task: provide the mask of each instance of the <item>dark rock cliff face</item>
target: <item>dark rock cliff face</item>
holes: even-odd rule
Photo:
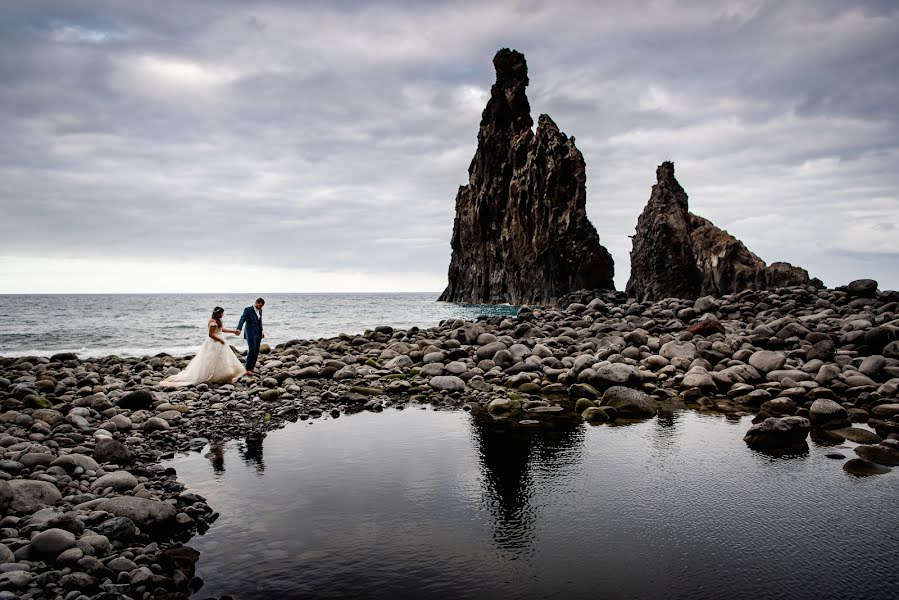
[[[469,183],[458,190],[447,288],[439,300],[479,303],[545,304],[570,291],[585,288],[613,289],[613,261],[607,250],[600,244],[598,234],[586,216],[585,163],[572,138],[567,137],[547,115],[540,115],[535,133],[525,90],[528,80],[525,57],[515,50],[502,49],[494,57],[496,80],[480,124],[477,151],[469,168]]]
[[[761,259],[746,248],[743,243],[707,220],[688,211],[688,197],[674,176],[674,164],[666,161],[657,170],[657,182],[646,206],[638,221],[631,254],[631,274],[626,290],[628,294],[641,300],[657,300],[668,297],[691,298],[707,295],[724,295],[747,289],[764,289],[797,285],[821,285],[818,279],[811,280],[805,270],[783,262],[776,262],[769,266]]]
[[[650,198],[638,220],[631,253],[631,276],[626,287],[628,294],[641,299],[655,299],[667,297],[697,298],[703,281],[694,253],[691,235],[692,229],[688,209],[688,196],[674,177],[674,164],[667,161],[657,168],[657,184],[653,186]]]

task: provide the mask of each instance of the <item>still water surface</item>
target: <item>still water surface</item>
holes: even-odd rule
[[[322,597],[423,598],[898,598],[896,566],[899,555],[898,471],[865,480],[846,475],[839,462],[823,456],[834,449],[814,446],[806,456],[776,459],[749,450],[742,441],[749,419],[734,421],[682,410],[626,426],[592,426],[561,422],[531,429],[493,424],[465,413],[409,409],[297,423],[268,435],[260,454],[237,442],[227,445],[222,461],[196,454],[168,461],[191,491],[204,495],[221,516],[206,534],[189,542],[202,553],[197,573],[206,583],[195,598],[231,593],[237,599]]]

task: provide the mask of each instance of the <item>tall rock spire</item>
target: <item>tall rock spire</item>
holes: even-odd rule
[[[568,138],[547,115],[540,115],[535,133],[525,89],[529,82],[525,57],[517,51],[502,48],[494,58],[496,80],[480,124],[477,150],[469,168],[469,184],[460,188],[457,195],[448,286],[439,300],[479,303],[550,303],[564,294],[577,289],[614,289],[612,259],[586,215],[585,162],[572,137]]]
[[[688,196],[675,178],[673,162],[665,162],[656,169],[657,183],[653,187],[649,200],[638,220],[631,253],[631,275],[626,287],[627,294],[638,299],[654,301],[669,297],[694,299],[702,295],[724,295],[747,289],[761,289],[799,285],[822,285],[819,280],[810,278],[805,270],[783,262],[776,262],[769,266],[740,241],[706,219],[689,212]]]

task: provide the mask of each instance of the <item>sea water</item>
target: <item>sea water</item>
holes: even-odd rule
[[[62,352],[76,352],[81,358],[111,355],[144,356],[164,352],[174,355],[194,354],[207,335],[206,326],[214,306],[225,308],[224,327],[234,329],[244,308],[253,304],[256,294],[74,294],[69,295],[0,295],[0,356],[47,356]],[[378,325],[389,325],[396,328],[431,327],[446,319],[474,319],[480,315],[514,315],[517,308],[507,305],[476,305],[436,302],[439,292],[428,293],[338,294],[260,294],[267,300],[263,312],[266,342],[272,345],[294,339],[313,339],[348,334],[359,334]],[[225,334],[226,340],[240,350],[247,348],[243,339]]]

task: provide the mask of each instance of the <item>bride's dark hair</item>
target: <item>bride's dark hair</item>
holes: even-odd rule
[[[222,326],[222,322],[221,317],[224,312],[223,308],[217,306],[213,309],[212,313],[212,317],[215,322],[220,329]]]

